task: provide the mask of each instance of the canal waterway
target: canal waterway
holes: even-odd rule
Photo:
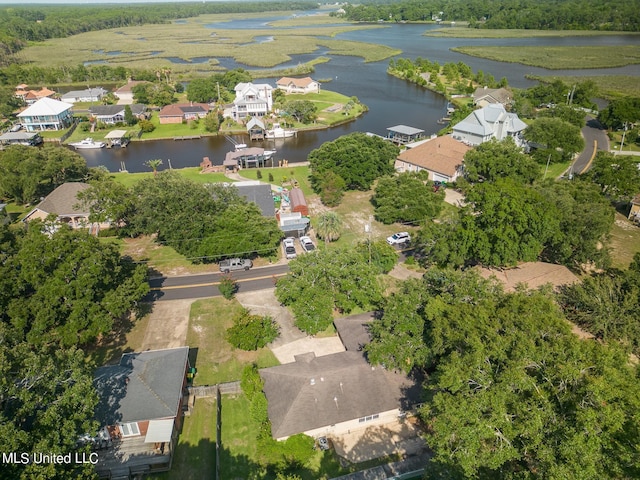
[[[320,51],[310,55],[293,56],[290,66],[321,54],[332,58],[329,62],[317,65],[313,77],[317,79],[332,79],[322,87],[349,96],[357,96],[361,102],[369,107],[369,111],[355,121],[329,129],[301,132],[294,138],[264,142],[264,148],[277,149],[275,160],[287,159],[291,163],[306,161],[309,152],[326,142],[352,132],[371,132],[385,136],[387,127],[402,124],[422,129],[428,134],[434,134],[443,127],[436,122],[445,115],[446,101],[442,96],[418,86],[391,76],[386,73],[389,60],[367,63],[356,57],[333,55]],[[603,70],[550,70],[471,57],[450,51],[452,47],[467,45],[551,46],[556,45],[627,45],[638,41],[637,37],[622,35],[595,37],[568,37],[512,39],[455,39],[423,36],[426,30],[440,27],[432,25],[396,24],[383,28],[348,32],[335,36],[340,39],[382,44],[402,50],[398,58],[424,58],[443,64],[449,62],[464,62],[475,71],[481,70],[497,79],[506,77],[512,87],[523,88],[536,84],[524,75],[585,75],[602,74]],[[183,141],[163,140],[133,142],[125,149],[84,150],[80,152],[85,158],[89,166],[105,166],[111,171],[117,171],[123,167],[131,172],[149,171],[144,164],[149,159],[164,159],[163,168],[177,168],[198,166],[204,157],[209,157],[214,164],[222,164],[225,154],[234,147],[222,136]],[[261,19],[236,20],[210,26],[226,28],[263,29],[272,16]],[[640,65],[607,69],[606,74],[640,75]],[[222,64],[227,68],[248,67],[223,58]],[[247,136],[237,135],[233,138],[240,143],[249,143]],[[275,86],[275,78],[256,79]]]

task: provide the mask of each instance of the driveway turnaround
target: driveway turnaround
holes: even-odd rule
[[[291,363],[295,361],[294,356],[305,353],[312,352],[319,356],[340,352],[345,350],[338,336],[319,338],[308,336],[294,325],[294,320],[288,309],[280,305],[274,294],[274,288],[236,294],[236,298],[242,305],[256,315],[267,315],[273,318],[278,324],[280,328],[280,336],[273,342],[269,346],[280,363]]]

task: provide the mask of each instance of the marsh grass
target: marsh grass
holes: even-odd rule
[[[291,61],[291,55],[313,53],[323,46],[331,49],[335,54],[360,56],[366,61],[377,61],[394,55],[400,52],[385,46],[348,41],[326,40],[338,34],[356,30],[380,28],[376,25],[322,25],[327,23],[322,17],[305,19],[306,28],[268,28],[256,30],[208,28],[207,25],[234,19],[230,16],[205,15],[188,19],[183,23],[137,26],[88,32],[66,38],[52,39],[29,46],[18,54],[20,60],[42,66],[73,65],[89,62],[102,62],[112,67],[121,66],[129,68],[156,68],[170,66],[174,75],[210,72],[220,70],[218,58],[232,58],[236,61],[252,67],[270,68]],[[274,37],[270,42],[256,42],[255,37]]]
[[[581,46],[559,47],[547,47],[505,46],[501,47],[481,46],[468,46],[452,48],[452,50],[464,54],[503,62],[516,63],[555,70],[566,69],[593,69],[618,67],[640,63],[640,49],[634,45],[615,46],[615,50],[607,46]]]

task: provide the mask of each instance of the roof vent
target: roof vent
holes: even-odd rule
[[[312,378],[310,380],[310,385],[315,385],[315,380],[316,379]]]
[[[324,382],[324,377],[320,377],[320,381],[323,382]]]

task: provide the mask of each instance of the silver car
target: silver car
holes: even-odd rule
[[[297,254],[295,249],[294,240],[292,237],[288,237],[283,240],[283,248],[285,256],[287,259],[291,259],[296,258]]]

